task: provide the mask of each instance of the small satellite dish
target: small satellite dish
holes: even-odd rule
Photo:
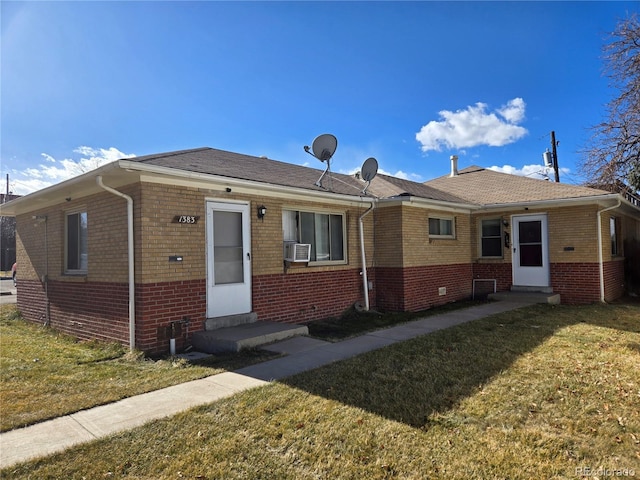
[[[335,152],[337,148],[337,139],[334,135],[330,134],[323,134],[315,138],[313,142],[311,148],[314,156],[319,160],[323,162],[328,161],[332,157]]]
[[[376,159],[370,156],[364,163],[361,169],[361,176],[364,181],[369,182],[377,175],[378,167],[378,163]]]
[[[363,196],[366,192],[370,184],[373,179],[377,174],[378,168],[378,163],[376,159],[370,156],[363,164],[361,170],[361,178],[367,182],[362,192]]]

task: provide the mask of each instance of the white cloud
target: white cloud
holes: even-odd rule
[[[517,125],[524,119],[526,105],[522,98],[514,98],[493,112],[487,112],[488,105],[480,102],[463,110],[451,111],[445,110],[439,111],[440,121],[431,121],[422,127],[416,135],[416,139],[421,143],[421,149],[425,152],[432,150],[439,151],[443,148],[458,149],[482,145],[495,146],[501,146],[515,142],[528,133],[524,127]]]
[[[553,179],[553,170],[545,167],[544,165],[537,165],[533,164],[531,165],[525,165],[521,168],[517,168],[510,165],[494,166],[489,167],[488,170],[520,176],[541,179]]]
[[[381,168],[379,168],[377,173],[394,177],[406,180],[410,180],[416,182],[422,182],[424,181],[422,176],[418,174],[412,173],[407,173],[399,169],[396,173],[392,173]],[[348,175],[354,175],[360,171],[360,167],[356,167],[349,170],[340,169],[339,172]]]
[[[107,149],[82,146],[72,151],[81,157],[77,159],[67,158],[59,160],[46,153],[41,154],[46,163],[40,164],[36,167],[32,167],[22,170],[12,170],[10,178],[10,189],[14,194],[25,195],[87,172],[119,159],[132,157],[136,155],[124,153],[113,147]]]

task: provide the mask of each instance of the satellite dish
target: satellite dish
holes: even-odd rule
[[[337,140],[335,136],[331,134],[323,134],[315,138],[313,142],[311,148],[314,156],[319,160],[323,162],[328,161],[332,157],[335,152],[337,148]]]
[[[361,176],[364,181],[369,182],[377,175],[378,167],[378,163],[376,159],[370,156],[364,163],[361,169]]]
[[[373,179],[377,174],[378,168],[378,163],[376,159],[370,156],[363,164],[361,170],[361,178],[367,183],[362,191],[363,196],[365,194],[370,184]]]
[[[314,184],[319,187],[325,188],[321,182],[324,176],[329,171],[330,173],[330,160],[337,148],[337,140],[335,136],[331,134],[322,134],[315,138],[311,147],[307,146],[303,146],[305,151],[322,162],[326,162],[327,165],[325,170],[320,177]],[[329,174],[330,184],[331,182],[331,177]],[[331,185],[329,190],[333,190]]]

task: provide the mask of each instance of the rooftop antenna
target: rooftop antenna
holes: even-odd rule
[[[370,184],[373,179],[377,174],[378,168],[378,163],[376,159],[370,156],[363,164],[361,171],[361,178],[367,183],[361,193],[365,195],[368,188]]]
[[[321,181],[326,173],[330,171],[330,161],[337,148],[337,140],[335,136],[331,134],[322,134],[315,138],[311,147],[307,146],[304,146],[304,150],[311,155],[322,162],[326,162],[327,165],[324,171],[320,177],[315,183],[316,186],[323,188]],[[329,189],[332,190],[332,183]]]

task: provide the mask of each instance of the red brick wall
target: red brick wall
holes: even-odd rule
[[[387,267],[376,269],[377,289],[377,304],[381,309],[391,311],[417,311],[471,297],[472,290],[472,264],[456,264],[454,265],[438,265],[410,267],[404,269]],[[442,287],[446,287],[446,295],[440,295],[438,290]]]
[[[144,351],[156,353],[169,351],[169,333],[167,329],[173,322],[180,329],[176,336],[176,348],[179,352],[183,347],[189,344],[189,336],[192,332],[203,330],[206,317],[206,282],[203,278],[199,280],[186,280],[170,282],[144,284],[136,286],[136,315],[137,319],[136,340],[136,347]]]
[[[600,301],[599,272],[599,268],[597,263],[552,263],[550,268],[551,284],[553,292],[561,295],[561,302],[565,304],[588,304]]]
[[[114,341],[128,344],[128,284],[122,284],[95,282],[68,282],[50,281],[48,286],[50,319],[50,325],[55,329],[81,339],[96,339],[106,341]],[[40,282],[31,280],[21,280],[19,285],[17,306],[25,320],[44,324],[46,309],[46,300],[44,287]]]
[[[496,291],[509,291],[512,284],[512,263],[473,263],[473,278],[480,279],[496,279]]]
[[[362,276],[359,269],[342,270],[278,274],[254,276],[252,280],[253,298],[253,311],[257,313],[258,319],[290,323],[298,323],[341,315],[346,310],[357,302],[364,303]],[[369,281],[373,283],[375,289],[376,279],[374,269],[368,269],[367,274]],[[370,292],[370,307],[375,306],[375,290]]]
[[[605,301],[612,301],[623,296],[625,292],[625,288],[624,261],[621,259],[617,261],[604,262],[603,268],[605,289]]]
[[[404,271],[402,268],[390,267],[376,267],[375,272],[376,272],[377,288],[376,303],[380,309],[388,311],[404,311],[405,307],[404,288]]]
[[[36,323],[44,323],[46,310],[46,299],[43,285],[38,281],[23,279],[19,279],[17,289],[17,307],[25,320]]]

